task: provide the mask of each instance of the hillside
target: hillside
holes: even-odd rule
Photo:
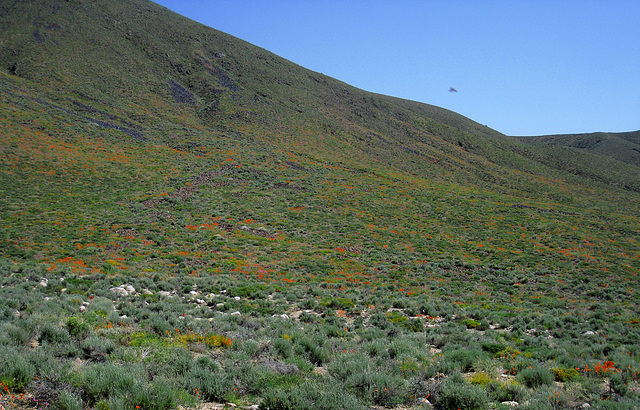
[[[537,143],[556,146],[562,146],[576,148],[597,154],[608,156],[628,164],[640,167],[640,130],[635,132],[615,133],[606,133],[600,132],[585,134],[574,134],[552,135],[532,137],[519,137],[521,141]]]
[[[427,399],[437,408],[484,408],[512,400],[545,409],[584,404],[630,406],[638,399],[640,367],[638,277],[640,266],[640,175],[633,154],[638,134],[601,134],[601,145],[586,137],[514,139],[439,107],[367,92],[302,67],[234,37],[199,24],[145,0],[0,1],[0,381],[2,406],[47,402],[60,408],[199,408],[206,402],[231,402],[274,409],[397,407],[424,407]]]
[[[517,137],[518,140],[536,148],[542,155],[537,159],[546,165],[577,175],[611,184],[616,184],[628,190],[638,191],[637,178],[640,161],[640,131],[621,133],[605,133],[601,132],[585,134],[554,135],[531,137]]]

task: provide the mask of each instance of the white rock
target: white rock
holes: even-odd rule
[[[47,278],[43,278],[39,283],[39,285],[43,287],[47,287],[48,285],[48,280]]]
[[[120,296],[128,296],[129,292],[122,287],[113,287],[109,290],[113,293]]]
[[[202,299],[198,299],[195,301],[199,304],[204,304],[205,302],[206,301]]]
[[[194,295],[194,296],[199,294],[197,291],[193,290],[189,292],[189,294]]]
[[[146,295],[151,295],[154,293],[150,291],[151,290],[145,289],[144,289],[142,293]]]
[[[289,317],[287,314],[283,314],[279,316],[283,319],[287,319],[288,321]]]
[[[80,311],[83,312],[87,309],[87,307],[83,305],[82,304],[79,308]]]
[[[500,403],[503,405],[511,407],[519,407],[519,403],[515,401],[507,401]]]
[[[171,296],[171,293],[167,291],[161,291],[158,293],[162,296],[167,297]]]
[[[235,299],[234,300],[238,301],[242,299],[238,296],[237,296],[233,298]]]
[[[135,288],[131,285],[126,285],[125,288],[129,293],[135,293]]]
[[[234,311],[236,312],[231,313],[231,315],[242,316],[242,314],[238,311]]]
[[[591,336],[595,335],[595,332],[591,331],[586,331],[581,334],[583,336]]]

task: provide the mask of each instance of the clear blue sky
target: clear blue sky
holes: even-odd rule
[[[640,0],[276,0],[153,0],[159,4],[206,25],[230,34],[273,52],[304,67],[330,76],[365,90],[423,102],[450,109],[508,135],[534,135],[604,131],[617,132],[640,130]],[[454,86],[459,92],[448,92]]]

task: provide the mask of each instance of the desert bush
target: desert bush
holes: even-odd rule
[[[9,347],[0,346],[0,379],[5,385],[12,389],[20,391],[23,389],[32,381],[36,374],[36,369],[19,351]]]
[[[233,382],[221,371],[210,366],[201,364],[197,366],[184,376],[184,388],[190,393],[197,396],[206,401],[224,401],[226,396],[234,390]]]
[[[444,356],[446,360],[451,362],[458,367],[460,371],[464,372],[468,372],[472,370],[475,362],[485,357],[486,353],[482,352],[481,350],[475,349],[470,349],[459,347],[457,347],[452,350],[448,350],[444,352]]]
[[[539,365],[536,365],[532,367],[527,367],[518,373],[518,380],[522,383],[528,387],[533,388],[537,388],[544,385],[548,385],[552,384],[554,380],[554,376],[552,372],[548,369]]]
[[[97,361],[106,360],[106,356],[114,351],[115,345],[112,340],[97,336],[90,336],[81,343],[81,347],[86,357]]]
[[[618,373],[611,376],[609,382],[610,390],[621,396],[625,396],[629,393],[628,378],[625,374]]]
[[[71,341],[70,333],[65,329],[46,322],[40,330],[40,334],[37,340],[41,343],[67,343]]]
[[[279,338],[273,341],[272,340],[271,348],[277,355],[283,358],[287,358],[291,356],[292,352],[292,344],[290,340],[283,338]]]
[[[526,388],[520,384],[514,381],[505,382],[505,383],[493,380],[484,387],[486,391],[495,402],[514,401],[521,401],[526,394]]]
[[[260,406],[260,410],[338,410],[345,409],[364,410],[366,407],[360,403],[356,397],[351,393],[345,390],[341,385],[327,381],[323,383],[312,381],[306,381],[290,389],[272,388],[266,391],[263,396],[263,400]]]
[[[303,355],[307,357],[311,363],[313,363],[319,366],[328,361],[330,356],[330,353],[326,347],[326,339],[321,336],[311,338],[307,336],[303,336],[296,339],[294,345],[294,351],[299,355]]]
[[[330,375],[341,381],[346,381],[347,379],[355,374],[364,372],[372,366],[370,359],[366,355],[359,353],[346,353],[338,356],[327,365],[327,369]]]
[[[124,367],[113,363],[107,363],[103,364],[95,364],[88,367],[83,374],[83,386],[90,402],[92,403],[112,397],[125,397],[130,395],[135,391],[142,388],[142,383],[146,378],[146,374],[142,374],[141,370],[133,366]]]
[[[67,390],[62,390],[58,395],[55,405],[61,410],[82,410],[83,406],[81,398],[76,394]]]
[[[450,377],[443,385],[435,402],[436,408],[449,409],[467,409],[471,410],[475,409],[479,410],[488,408],[489,401],[485,390],[478,386],[470,385],[454,377]]]

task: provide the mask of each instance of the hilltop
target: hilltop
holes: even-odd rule
[[[146,0],[38,0],[0,3],[0,219],[2,224],[0,244],[0,380],[6,391],[66,408],[158,408],[226,401],[272,408],[341,408],[421,406],[429,399],[437,408],[481,408],[514,400],[534,406],[615,403],[624,406],[638,399],[639,345],[637,273],[640,268],[640,176],[637,159],[638,133],[513,138],[443,108],[368,92],[304,68],[232,36],[194,22]]]

